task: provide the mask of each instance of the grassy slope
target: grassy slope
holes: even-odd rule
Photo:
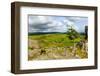
[[[75,42],[80,42],[80,40],[82,39],[78,38],[74,40],[70,40],[67,36],[69,35],[63,34],[45,34],[41,35],[29,35],[29,39],[33,40],[37,40],[39,42],[38,46],[41,48],[46,48],[59,47],[68,47],[69,45],[69,47],[74,45]],[[82,58],[86,57],[86,52],[85,54],[79,50],[78,49],[76,53]],[[60,54],[64,51],[60,49],[61,50],[54,50],[51,52],[58,54],[56,53]],[[31,49],[30,45],[29,47],[28,47],[30,51]],[[67,52],[70,52],[72,50],[67,50]],[[80,37],[83,38],[83,36]],[[34,43],[33,45],[35,45]]]
[[[29,39],[38,40],[39,40],[41,47],[47,47],[58,46],[56,47],[60,46],[59,47],[67,46],[71,46],[75,43],[73,42],[79,42],[80,40],[80,38],[75,39],[74,41],[69,39],[66,34],[45,34],[43,35],[31,35],[30,34]]]

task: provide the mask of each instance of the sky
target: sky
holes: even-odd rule
[[[84,17],[74,16],[44,16],[40,15],[42,16],[36,15],[29,15],[28,20],[28,31],[29,33],[42,32],[67,32],[70,27],[74,28],[77,32],[84,32],[85,30],[85,26],[88,26],[88,17]]]

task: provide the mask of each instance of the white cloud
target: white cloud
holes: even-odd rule
[[[75,22],[80,20],[85,17],[73,16],[68,16],[65,18],[73,22]]]
[[[71,21],[67,19],[63,21],[65,23],[70,26],[74,25],[74,22]]]
[[[65,32],[66,30],[66,25],[65,25],[61,22],[54,19],[50,16],[30,16],[29,19],[29,32]]]
[[[29,16],[29,24],[35,26],[33,25],[44,24],[50,22],[48,18],[49,17],[41,16]]]
[[[82,24],[86,24],[86,19],[85,18],[77,17],[71,17],[67,16],[69,17],[65,17],[51,16],[39,16],[35,15],[37,16],[33,15],[35,16],[29,16],[29,32],[66,32],[68,28],[72,27],[79,32],[82,32],[80,30],[84,29],[83,30],[85,29],[83,28],[80,28],[80,25],[83,27],[85,26]]]
[[[63,21],[63,22],[67,24],[66,27],[67,25],[67,29],[71,28],[71,27],[78,31],[79,31],[78,25],[77,27],[76,24],[74,22],[67,19]]]

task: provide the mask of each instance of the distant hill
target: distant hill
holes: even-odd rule
[[[32,33],[28,33],[28,35],[33,35],[46,34],[66,34],[66,32],[32,32],[34,33],[30,32]],[[80,34],[84,35],[86,33],[82,32]]]
[[[67,32],[35,32],[33,33],[27,33],[30,35],[34,35],[45,34],[63,34]]]

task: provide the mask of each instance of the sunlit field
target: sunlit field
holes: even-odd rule
[[[87,47],[86,42],[87,44],[87,40],[84,40],[84,35],[79,35],[81,36],[72,40],[68,38],[68,35],[64,33],[59,33],[61,34],[57,33],[53,33],[51,34],[32,34],[30,35],[29,33],[28,38],[28,60],[46,60],[61,59],[81,59],[88,58]],[[80,45],[80,42],[82,42],[82,45]]]

